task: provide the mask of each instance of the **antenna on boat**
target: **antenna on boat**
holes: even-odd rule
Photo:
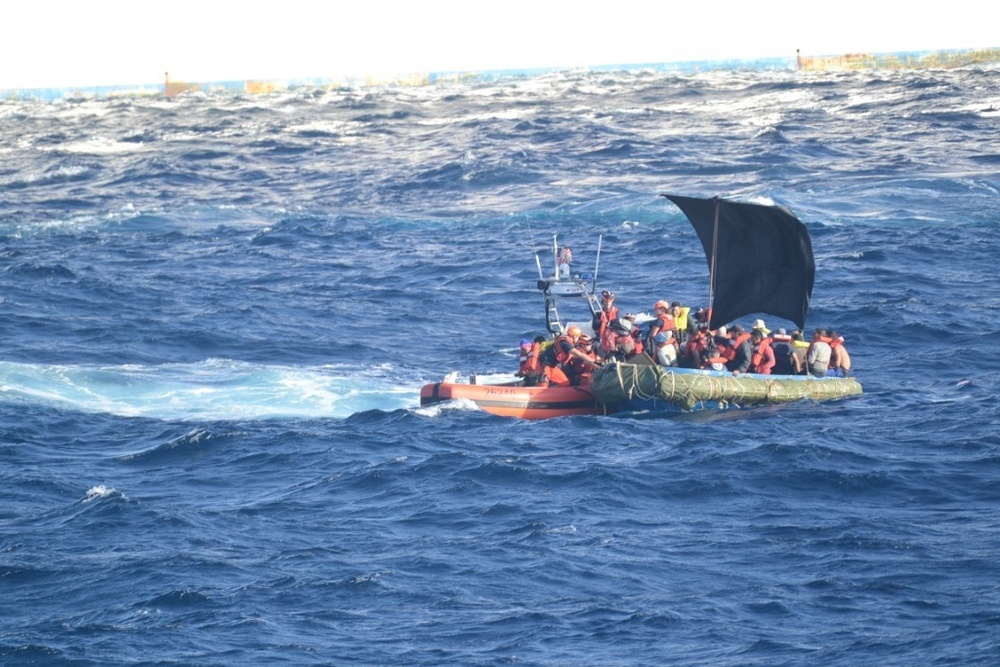
[[[557,235],[553,234],[553,252],[554,272],[553,274],[558,280],[559,276],[558,246],[557,239]]]
[[[539,281],[544,281],[544,274],[538,254],[538,247],[534,238],[533,231],[529,219],[525,223],[528,230],[532,253],[533,253],[538,271]]]
[[[597,254],[595,263],[595,267],[591,289],[591,295],[595,294],[596,290],[597,281],[599,264],[600,260],[600,256],[603,236],[599,234],[599,238],[597,250]]]

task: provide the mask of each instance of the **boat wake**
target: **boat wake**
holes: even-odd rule
[[[255,364],[225,359],[212,359],[196,363],[151,366],[131,365],[115,366],[39,365],[0,361],[0,400],[122,416],[184,421],[301,418],[346,418],[356,413],[371,410],[389,411],[416,407],[419,402],[419,383],[406,387],[393,378],[393,369],[387,367],[361,368],[344,366],[290,367]]]

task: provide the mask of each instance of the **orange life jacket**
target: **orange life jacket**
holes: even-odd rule
[[[575,342],[572,337],[564,334],[555,340],[553,344],[556,361],[560,364],[564,364],[570,357],[569,352],[563,349],[562,342],[566,342],[569,343],[571,349],[575,347]]]
[[[767,338],[763,338],[754,351],[751,360],[751,370],[756,373],[769,374],[774,364],[774,356],[772,352],[770,365],[764,365],[766,353],[771,347],[771,341]]]
[[[520,364],[519,375],[526,377],[534,376],[538,375],[540,343],[533,342],[527,355],[523,356]]]
[[[665,332],[672,332],[676,331],[676,325],[673,316],[668,313],[660,313],[657,318],[650,326],[648,340],[651,344],[655,333]]]
[[[688,340],[684,347],[683,354],[686,363],[689,367],[696,368],[701,365],[701,352],[705,349],[706,345],[701,336],[695,336]]]
[[[591,367],[587,365],[585,361],[578,356],[572,355],[564,364],[567,376],[571,378],[574,384],[580,384],[583,377],[589,378],[593,371]],[[583,356],[592,361],[596,361],[597,355],[593,351],[587,352],[577,347],[577,349]]]
[[[705,362],[702,368],[707,369],[711,369],[713,364],[720,364],[723,366],[723,370],[725,369],[725,365],[728,361],[725,357],[720,354],[710,357],[706,358]]]
[[[631,334],[634,341],[635,347],[635,354],[641,354],[644,350],[644,346],[638,327],[633,327],[632,334]]]
[[[841,369],[845,372],[849,372],[850,368],[850,362],[849,355],[846,355],[846,347],[840,352],[836,351],[838,347],[842,347],[844,341],[843,337],[838,336],[830,341],[831,352],[831,356],[829,368],[836,370]],[[846,368],[843,363],[845,360],[845,354],[847,358]]]
[[[722,356],[726,357],[727,361],[732,361],[736,356],[737,350],[745,340],[749,340],[750,336],[750,332],[744,332],[734,339],[732,339],[730,344],[725,346],[720,346],[720,351]]]
[[[824,336],[815,336],[812,341],[808,345],[806,354],[807,358],[812,351],[814,344],[818,342],[822,342],[830,345],[831,351],[833,347],[831,338]]]
[[[546,366],[544,369],[544,374],[548,384],[556,386],[570,386],[571,382],[569,378],[563,370],[557,366]]]

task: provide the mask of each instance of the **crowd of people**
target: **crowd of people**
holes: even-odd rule
[[[807,342],[801,330],[768,329],[762,319],[756,319],[748,330],[739,324],[709,330],[709,311],[703,307],[693,310],[677,302],[657,301],[653,307],[655,318],[638,326],[634,315],[620,314],[615,302],[615,294],[606,290],[601,295],[601,310],[594,316],[591,327],[596,336],[590,336],[573,324],[553,340],[540,335],[533,340],[522,340],[519,374],[530,385],[570,386],[587,384],[594,369],[608,361],[655,364],[666,366],[724,371],[738,377],[743,373],[848,377],[851,371],[851,359],[842,337],[836,331],[817,328]]]

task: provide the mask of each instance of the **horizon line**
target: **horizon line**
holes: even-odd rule
[[[363,73],[333,76],[244,78],[224,80],[171,80],[168,71],[160,82],[26,87],[0,89],[0,100],[33,99],[52,101],[59,99],[173,95],[197,91],[205,92],[222,91],[261,94],[304,87],[358,87],[391,85],[418,86],[476,81],[488,81],[566,72],[602,72],[647,70],[688,73],[727,70],[747,70],[850,71],[880,69],[918,69],[953,68],[970,65],[1000,62],[1000,47],[941,49],[806,56],[797,49],[794,56],[730,58],[608,64],[571,67],[552,66],[487,69],[445,69],[427,72]]]

